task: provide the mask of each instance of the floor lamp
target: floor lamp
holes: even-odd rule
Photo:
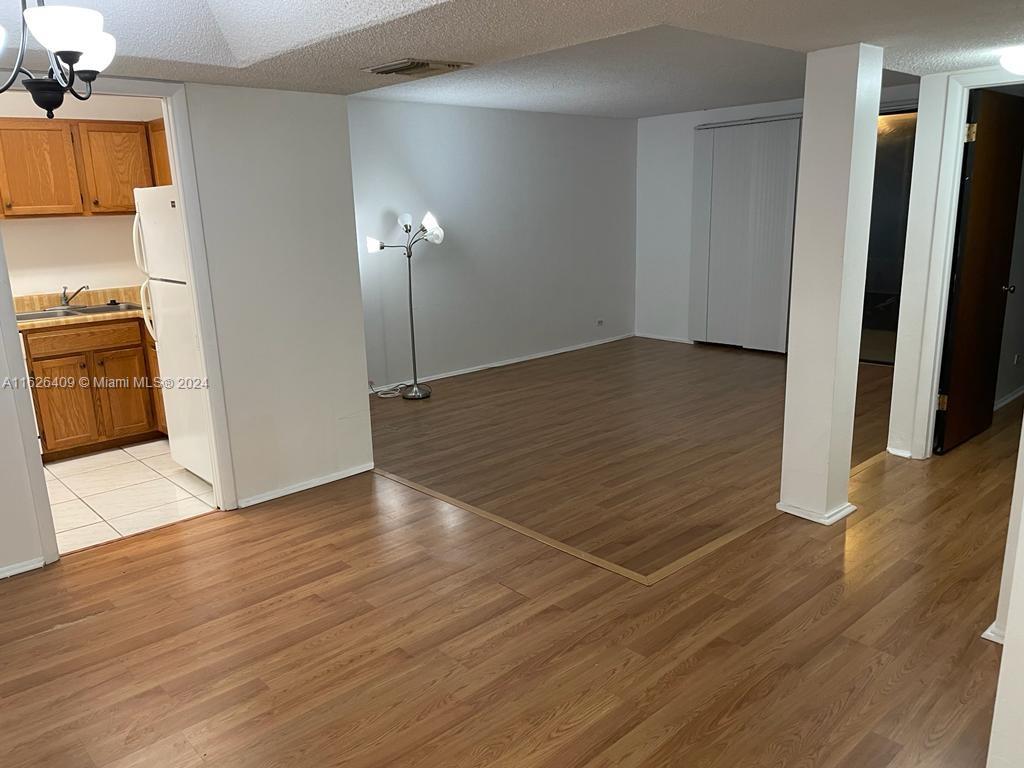
[[[398,222],[407,236],[405,245],[388,245],[373,237],[367,237],[366,242],[368,252],[382,251],[387,248],[403,248],[407,259],[408,275],[408,303],[413,376],[413,384],[401,386],[401,397],[410,400],[421,400],[431,397],[431,389],[428,385],[419,383],[418,378],[413,300],[412,259],[414,245],[425,241],[435,244],[443,243],[444,232],[431,212],[427,212],[419,228],[414,233],[411,214],[403,214],[398,217]]]

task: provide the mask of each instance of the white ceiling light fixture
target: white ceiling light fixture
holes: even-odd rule
[[[34,0],[35,5],[30,7],[27,0],[21,0],[22,13],[21,36],[14,68],[7,80],[0,87],[0,93],[9,90],[21,74],[26,76],[22,82],[37,106],[46,111],[47,118],[54,118],[54,111],[63,105],[65,94],[70,93],[79,100],[87,100],[92,94],[92,82],[112,63],[116,50],[116,39],[111,35],[103,31],[104,20],[102,14],[92,9],[60,5],[46,6],[44,0]],[[45,76],[38,77],[24,66],[29,32],[46,49],[49,62],[49,70]],[[0,25],[0,41],[6,42],[7,31]],[[78,80],[85,84],[84,94],[75,88]]]
[[[1024,76],[1024,46],[1009,48],[1002,51],[1000,57],[1000,65],[1007,71],[1013,74]]]

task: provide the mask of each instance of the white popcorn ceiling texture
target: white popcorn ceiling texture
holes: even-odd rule
[[[765,64],[782,78],[792,66],[790,54],[720,41],[713,67],[665,49],[673,30],[648,30],[668,26],[801,53],[860,40],[885,47],[887,68],[916,75],[995,64],[999,48],[1024,42],[1024,16],[1020,0],[791,0],[176,0],[52,0],[100,9],[120,46],[111,74],[340,93],[353,93],[406,80],[361,73],[360,68],[408,56],[469,61],[486,66],[495,90],[502,90],[502,78],[516,77],[516,59],[646,29],[650,35],[607,42],[619,62],[635,58],[633,75],[613,86],[627,102],[627,89],[674,76],[664,65],[690,68],[674,73],[689,88],[694,77],[705,79],[709,93],[718,77],[732,77],[741,67],[753,72]],[[560,111],[613,112],[618,107],[593,103],[609,67],[586,45],[537,65],[541,77],[560,80],[568,87]],[[452,78],[446,89],[481,90],[480,79],[458,73],[416,83],[426,92]],[[510,88],[506,105],[549,110],[557,80],[527,105],[523,89]],[[16,44],[19,6],[16,0],[0,0],[0,21],[10,32],[8,46]],[[653,103],[637,103],[620,112],[663,111]],[[714,49],[710,41],[682,36],[679,41]],[[654,37],[661,41],[658,52],[645,50]],[[410,93],[407,98],[432,99]]]

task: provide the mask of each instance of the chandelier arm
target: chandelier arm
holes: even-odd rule
[[[33,73],[23,67],[27,46],[27,36],[28,38],[27,23],[24,17],[24,12],[27,7],[27,0],[21,0],[22,11],[23,9],[21,24],[21,38],[16,59],[13,70],[8,78],[0,87],[0,93],[5,92],[11,88],[20,73],[33,78]]]
[[[92,83],[87,81],[86,86],[86,91],[84,95],[77,92],[73,87],[69,88],[69,92],[76,98],[82,101],[86,101],[91,97],[92,93]]]

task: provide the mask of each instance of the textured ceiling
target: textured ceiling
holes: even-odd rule
[[[802,52],[861,40],[886,47],[886,67],[916,74],[994,64],[998,48],[1024,42],[1020,0],[858,0],[456,0],[106,0],[60,0],[101,9],[119,42],[119,53],[111,72],[131,76],[350,93],[400,81],[396,78],[367,75],[358,69],[407,56],[463,60],[490,65],[660,25],[666,25]],[[2,0],[0,20],[9,30],[16,30],[18,4],[13,0]],[[10,35],[9,45],[16,45],[17,33]]]
[[[802,96],[806,54],[670,27],[660,26],[514,60],[369,91],[366,96],[394,100],[629,118],[797,98]]]

